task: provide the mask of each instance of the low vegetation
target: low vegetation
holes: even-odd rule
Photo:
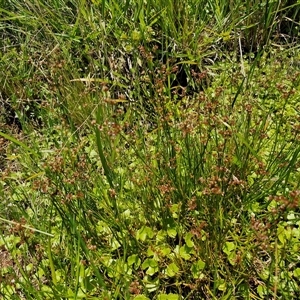
[[[299,216],[300,184],[300,69],[299,30],[300,8],[299,1],[195,1],[70,0],[32,1],[7,0],[1,2],[0,15],[0,98],[0,170],[0,225],[0,299],[166,299],[300,299],[300,220]]]

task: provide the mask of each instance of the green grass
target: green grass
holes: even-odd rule
[[[299,5],[296,1],[129,1],[38,0],[32,1],[9,0],[0,2],[0,82],[1,88],[0,129],[0,225],[0,299],[286,299],[298,299],[300,295],[299,239],[300,155],[299,134],[300,130]]]

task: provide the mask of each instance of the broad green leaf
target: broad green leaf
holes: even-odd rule
[[[221,291],[226,291],[226,284],[225,280],[221,279],[223,280],[219,280],[218,285],[218,290]]]
[[[285,244],[286,240],[285,234],[285,230],[283,226],[279,225],[278,224],[277,232],[277,236],[279,240],[282,243],[280,244]]]
[[[230,252],[230,253],[227,257],[231,265],[235,265],[236,263],[236,257],[237,257],[235,252]]]
[[[138,295],[133,299],[136,300],[149,300],[151,299],[143,295]]]
[[[38,268],[37,274],[39,279],[41,279],[44,275],[45,277],[45,273],[43,269],[42,268]]]
[[[129,255],[127,262],[128,260],[128,265],[131,266],[131,265],[135,265],[136,268],[139,267],[140,263],[141,265],[141,261],[139,257],[137,257],[139,256],[135,254],[130,256]]]
[[[271,212],[272,211],[278,207],[278,202],[277,202],[274,200],[272,200],[269,204],[267,208],[269,212],[270,211]]]
[[[187,246],[191,248],[194,246],[194,242],[192,241],[193,235],[191,232],[189,232],[185,234],[184,239],[186,243]]]
[[[144,241],[148,238],[146,237],[152,238],[154,236],[154,232],[153,231],[150,227],[144,226],[142,228],[137,231],[136,238],[139,240]]]
[[[262,280],[267,280],[269,278],[270,274],[269,270],[265,269],[263,270],[258,274]]]
[[[174,228],[168,228],[167,231],[168,236],[172,238],[175,238],[177,235],[176,229]]]
[[[161,247],[160,250],[164,256],[166,256],[170,254],[171,252],[170,246],[169,248],[167,245],[165,245]]]
[[[262,285],[259,285],[257,288],[257,292],[261,298],[262,299],[264,299],[267,293],[266,291],[266,287]]]
[[[147,255],[148,257],[156,255],[155,254],[155,252],[153,250],[153,246],[149,246],[147,250]]]
[[[117,239],[116,238],[112,238],[111,242],[111,246],[112,250],[115,250],[121,247],[121,246]]]
[[[151,276],[157,272],[159,271],[158,264],[158,262],[156,260],[148,258],[148,259],[145,260],[142,265],[142,270],[147,269],[146,274],[151,275]]]
[[[235,247],[235,243],[231,242],[226,242],[224,246],[223,247],[223,252],[227,254],[228,255],[230,255],[231,252],[235,250],[236,246]]]
[[[149,267],[146,272],[146,274],[150,275],[151,276],[158,272],[159,270],[159,268],[157,267]]]
[[[179,300],[180,298],[181,297],[177,294],[161,294],[157,296],[157,300]]]
[[[194,278],[199,278],[201,276],[203,269],[204,271],[205,265],[205,261],[204,263],[201,259],[196,262],[194,263],[193,264],[191,268],[191,272]]]
[[[170,263],[172,264],[169,264],[166,270],[166,274],[170,277],[172,277],[176,275],[176,273],[177,275],[179,271],[179,267],[174,263]]]
[[[297,219],[297,218],[293,212],[289,213],[287,216],[287,220],[292,221]]]
[[[29,263],[26,267],[26,271],[29,272],[32,270],[33,270],[34,267],[32,263]]]
[[[293,275],[298,278],[300,278],[300,268],[296,268],[293,272]]]
[[[186,260],[189,260],[191,257],[190,252],[191,254],[192,249],[190,248],[186,245],[185,245],[181,247],[180,246],[179,253],[180,257]]]
[[[146,289],[150,292],[153,292],[158,290],[160,286],[160,283],[159,278],[154,278],[153,280],[150,276],[146,275],[144,278],[145,285]]]
[[[165,240],[167,236],[167,232],[162,230],[158,231],[158,232],[156,236],[156,240],[157,242],[161,242],[165,241]]]
[[[177,204],[173,204],[170,209],[172,213],[172,217],[175,219],[179,218],[178,217],[179,207],[181,207]]]
[[[170,218],[167,221],[167,233],[169,237],[174,238],[175,238],[177,234],[177,229],[176,231],[177,226],[175,222],[174,223],[174,219]]]

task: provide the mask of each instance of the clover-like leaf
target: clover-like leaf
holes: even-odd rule
[[[191,232],[189,232],[185,234],[184,239],[186,243],[187,246],[191,248],[194,246],[194,242],[192,241],[193,235]]]
[[[151,275],[151,276],[157,272],[159,271],[158,262],[156,260],[149,258],[148,258],[143,262],[142,267],[143,270],[147,269],[146,274]]]
[[[224,246],[223,247],[223,252],[229,256],[233,250],[234,251],[236,248],[236,247],[235,243],[231,242],[226,242]]]
[[[146,237],[152,238],[154,236],[154,232],[153,231],[150,227],[146,226],[143,226],[142,228],[137,231],[136,238],[139,240],[144,241],[148,238]]]
[[[129,256],[127,262],[128,262],[128,266],[134,266],[134,269],[136,269],[140,266],[141,262],[141,259],[137,256],[139,255],[134,254],[134,255]]]
[[[157,300],[179,300],[180,298],[181,297],[177,294],[161,294],[157,296]]]
[[[168,265],[166,270],[166,274],[170,277],[174,277],[177,273],[178,275],[179,269],[179,267],[174,263],[172,263]]]
[[[186,260],[189,260],[191,257],[191,253],[193,249],[188,247],[189,246],[185,245],[183,246],[178,249],[178,247],[176,247],[175,252],[177,252],[177,255],[178,253],[180,257]]]
[[[205,263],[205,262],[200,259],[199,260],[192,264],[191,271],[192,274],[194,278],[199,278],[203,274],[202,272],[204,269],[206,264]]]

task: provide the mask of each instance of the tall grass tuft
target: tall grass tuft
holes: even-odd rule
[[[1,4],[0,75],[1,92],[0,141],[0,188],[1,202],[0,267],[1,271],[0,296],[6,299],[299,299],[299,294],[299,153],[299,52],[297,31],[299,4],[289,1],[165,1],[85,1],[79,0],[25,1],[9,0]]]

